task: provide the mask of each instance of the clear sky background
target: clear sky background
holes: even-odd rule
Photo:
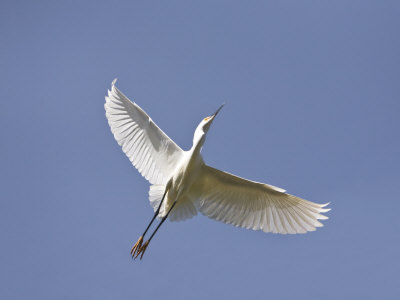
[[[399,142],[400,114],[400,5],[398,1],[347,1],[7,1],[2,2],[0,12],[0,82],[2,94],[0,103],[1,167],[0,233],[0,291],[2,299],[235,299],[394,299],[400,297]],[[132,166],[112,136],[105,118],[103,105],[106,92],[115,76],[119,78],[118,87],[147,111],[159,126],[185,150],[191,146],[193,133],[199,121],[225,102],[225,106],[211,128],[203,152],[204,159],[210,165],[253,180],[265,182],[287,189],[291,193],[319,203],[330,202],[332,210],[324,227],[305,235],[276,235],[236,228],[200,216],[181,223],[166,222],[152,242],[142,261],[132,261],[128,252],[153,215],[148,200],[148,184]]]

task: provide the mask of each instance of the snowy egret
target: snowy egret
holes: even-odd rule
[[[146,179],[150,182],[149,199],[155,213],[146,229],[131,250],[132,257],[136,258],[141,254],[141,259],[154,235],[165,220],[169,217],[171,221],[178,221],[188,219],[196,215],[198,211],[210,218],[240,227],[267,232],[286,234],[304,233],[323,226],[317,219],[329,219],[321,213],[331,210],[324,207],[330,203],[317,204],[286,193],[284,189],[238,177],[211,167],[205,164],[200,152],[205,141],[207,132],[223,105],[212,115],[203,119],[195,130],[192,149],[184,151],[162,131],[144,111],[116,88],[116,78],[106,97],[105,109],[107,119],[116,140],[131,162]],[[143,239],[156,217],[161,218],[160,222],[148,240],[143,245]]]

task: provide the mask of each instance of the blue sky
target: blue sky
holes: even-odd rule
[[[0,23],[1,42],[0,52],[2,100],[0,106],[1,165],[0,238],[0,289],[3,299],[211,299],[393,299],[400,296],[398,273],[400,266],[399,211],[400,45],[400,5],[397,1],[95,1],[11,1],[2,3]],[[211,113],[222,103],[226,104],[211,128],[203,152],[204,160],[212,166],[253,180],[265,182],[287,189],[291,193],[319,203],[330,202],[332,210],[324,227],[305,235],[284,236],[246,230],[219,223],[202,216],[180,223],[166,222],[152,242],[143,261],[131,261],[129,250],[153,215],[147,199],[148,184],[131,165],[112,136],[104,115],[104,94],[116,76],[121,90],[145,109],[160,127],[185,150],[191,146],[193,132],[200,120]]]

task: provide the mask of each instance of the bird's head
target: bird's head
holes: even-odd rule
[[[205,133],[207,133],[213,121],[217,115],[224,105],[223,103],[217,110],[215,113],[203,119],[198,126],[198,129],[203,129],[201,130]]]
[[[217,110],[214,114],[203,119],[199,124],[195,132],[193,140],[193,147],[199,147],[200,150],[205,140],[206,135],[213,121],[217,115],[224,105],[223,103]]]

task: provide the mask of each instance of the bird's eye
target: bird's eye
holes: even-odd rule
[[[204,120],[204,121],[208,121],[210,118],[211,117],[206,117]]]

